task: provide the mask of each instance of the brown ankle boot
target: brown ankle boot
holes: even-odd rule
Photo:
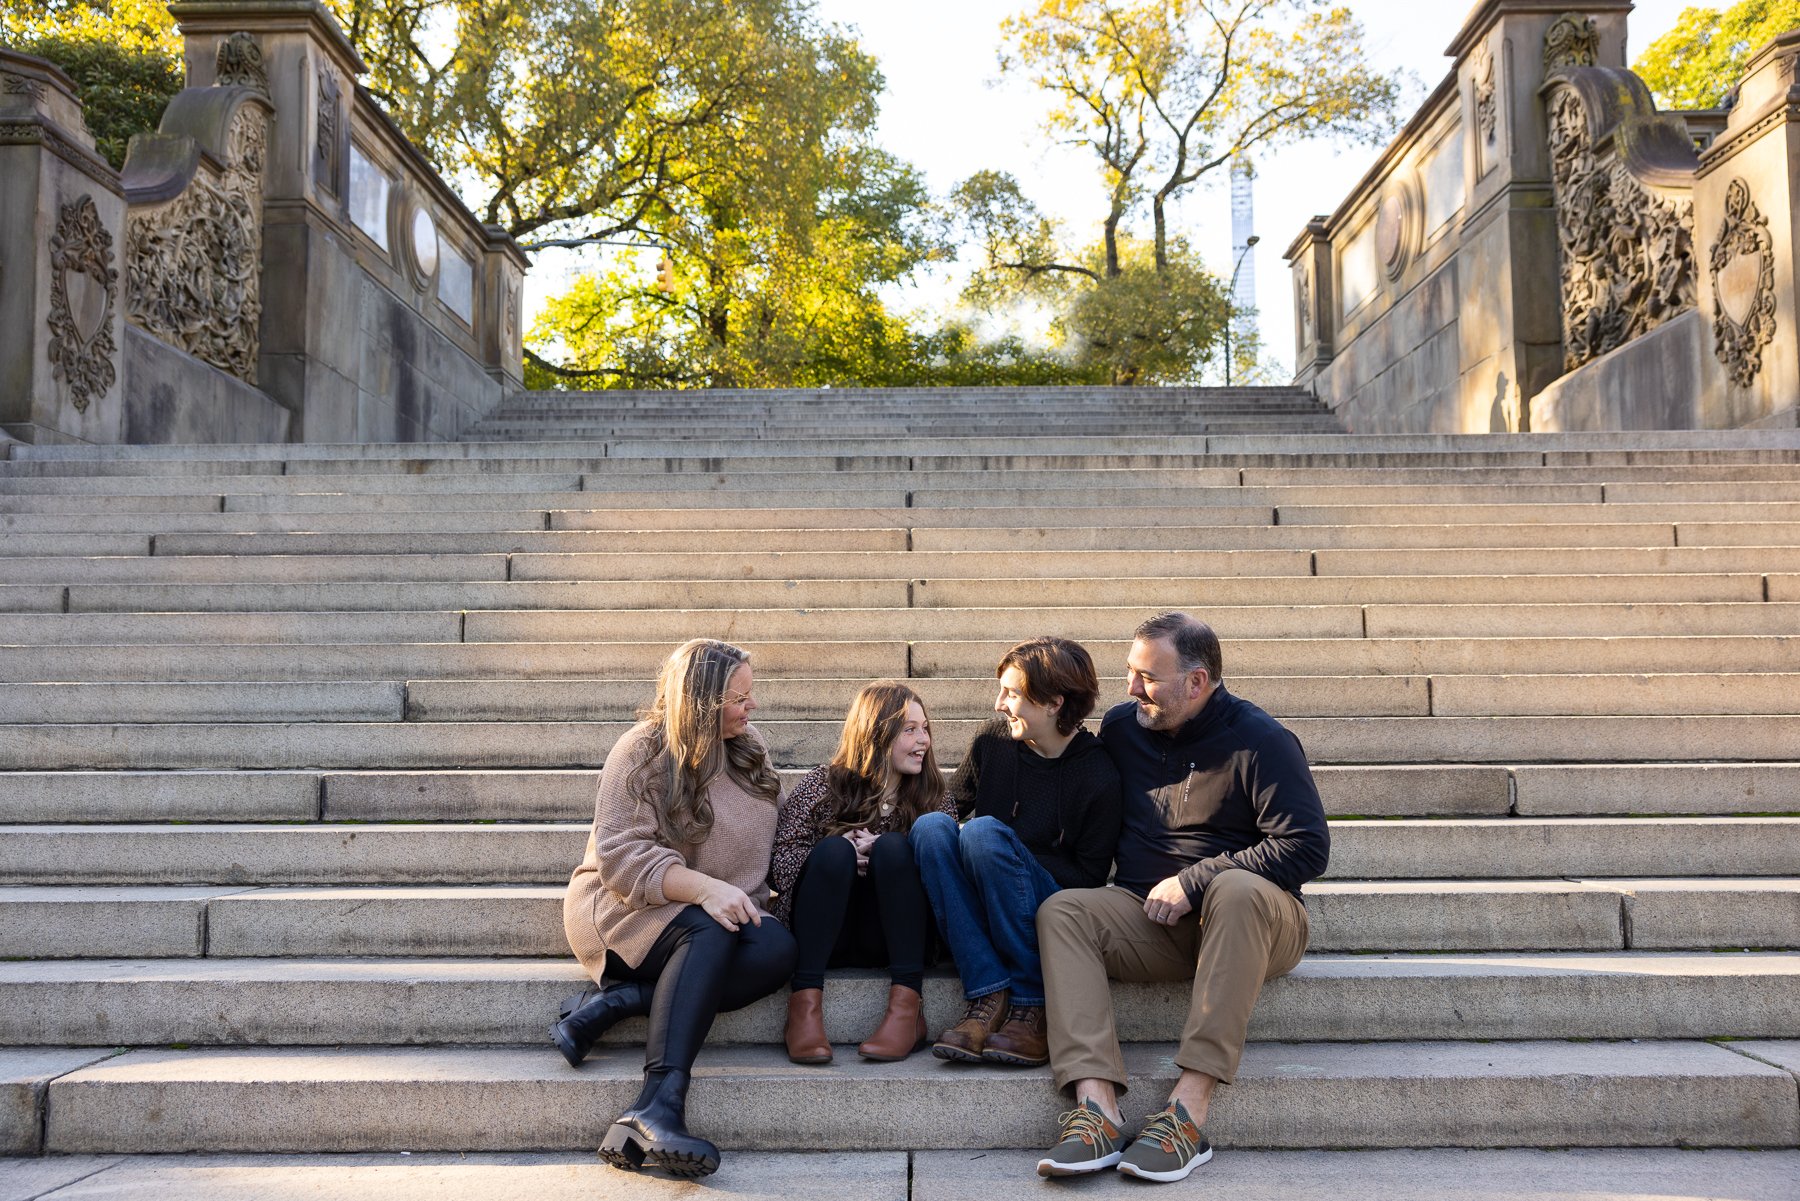
[[[858,1047],[863,1058],[882,1061],[901,1061],[927,1043],[929,1038],[922,1011],[922,999],[920,993],[904,985],[894,984],[890,986],[886,1011],[875,1032]]]
[[[1049,1062],[1044,1007],[1040,1006],[1013,1007],[1004,1025],[987,1039],[982,1055],[983,1061],[1014,1066],[1036,1067]]]
[[[784,1038],[789,1059],[796,1064],[819,1065],[832,1063],[833,1053],[824,1029],[822,1013],[822,990],[817,988],[791,991],[789,999]]]
[[[986,1041],[1000,1027],[1007,1017],[1009,990],[1002,989],[969,1001],[962,1017],[955,1025],[945,1030],[933,1047],[933,1054],[940,1059],[964,1062],[980,1062]]]

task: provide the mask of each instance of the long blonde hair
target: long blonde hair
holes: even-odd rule
[[[751,659],[748,651],[715,639],[693,639],[674,650],[662,667],[653,704],[640,716],[651,728],[646,752],[634,767],[628,782],[632,793],[655,809],[659,840],[672,847],[696,846],[710,835],[715,818],[708,791],[721,772],[727,773],[748,791],[774,804],[780,799],[780,781],[761,742],[747,732],[727,740],[720,737],[721,715],[730,678]]]
[[[889,753],[904,726],[908,703],[916,703],[925,711],[923,699],[908,686],[893,680],[877,680],[860,690],[847,713],[839,746],[827,769],[827,786],[837,808],[829,830],[833,833],[869,826],[878,819],[880,800],[896,783],[894,829],[907,831],[917,818],[938,807],[946,788],[935,760],[934,748],[928,747],[920,774],[902,774],[893,767]]]

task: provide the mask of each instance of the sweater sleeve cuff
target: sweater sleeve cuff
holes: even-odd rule
[[[668,903],[668,899],[663,889],[665,877],[670,869],[681,861],[678,855],[672,855],[651,866],[644,875],[641,891],[644,907],[659,907]]]

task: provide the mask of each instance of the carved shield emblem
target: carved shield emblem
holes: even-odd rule
[[[1753,253],[1737,253],[1717,272],[1715,283],[1719,302],[1725,314],[1735,323],[1741,326],[1745,324],[1757,299],[1761,267],[1760,257]]]
[[[56,231],[51,240],[51,279],[49,356],[54,376],[67,384],[73,406],[83,414],[95,397],[105,394],[115,383],[117,350],[112,333],[112,313],[117,290],[118,272],[114,267],[113,236],[104,226],[91,196],[84,196],[73,203],[62,206]]]

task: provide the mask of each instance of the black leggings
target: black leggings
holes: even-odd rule
[[[870,850],[867,875],[857,876],[855,847],[844,836],[829,836],[814,847],[795,885],[792,921],[798,955],[791,982],[792,989],[822,988],[827,966],[887,966],[893,983],[920,990],[934,922],[907,835],[900,833],[881,834]]]
[[[608,951],[604,975],[609,980],[655,981],[645,1053],[645,1073],[689,1072],[717,1013],[740,1009],[776,991],[792,970],[795,959],[795,938],[777,921],[765,915],[759,925],[744,924],[736,933],[727,930],[695,903],[683,907],[637,967],[628,967],[613,953]]]

